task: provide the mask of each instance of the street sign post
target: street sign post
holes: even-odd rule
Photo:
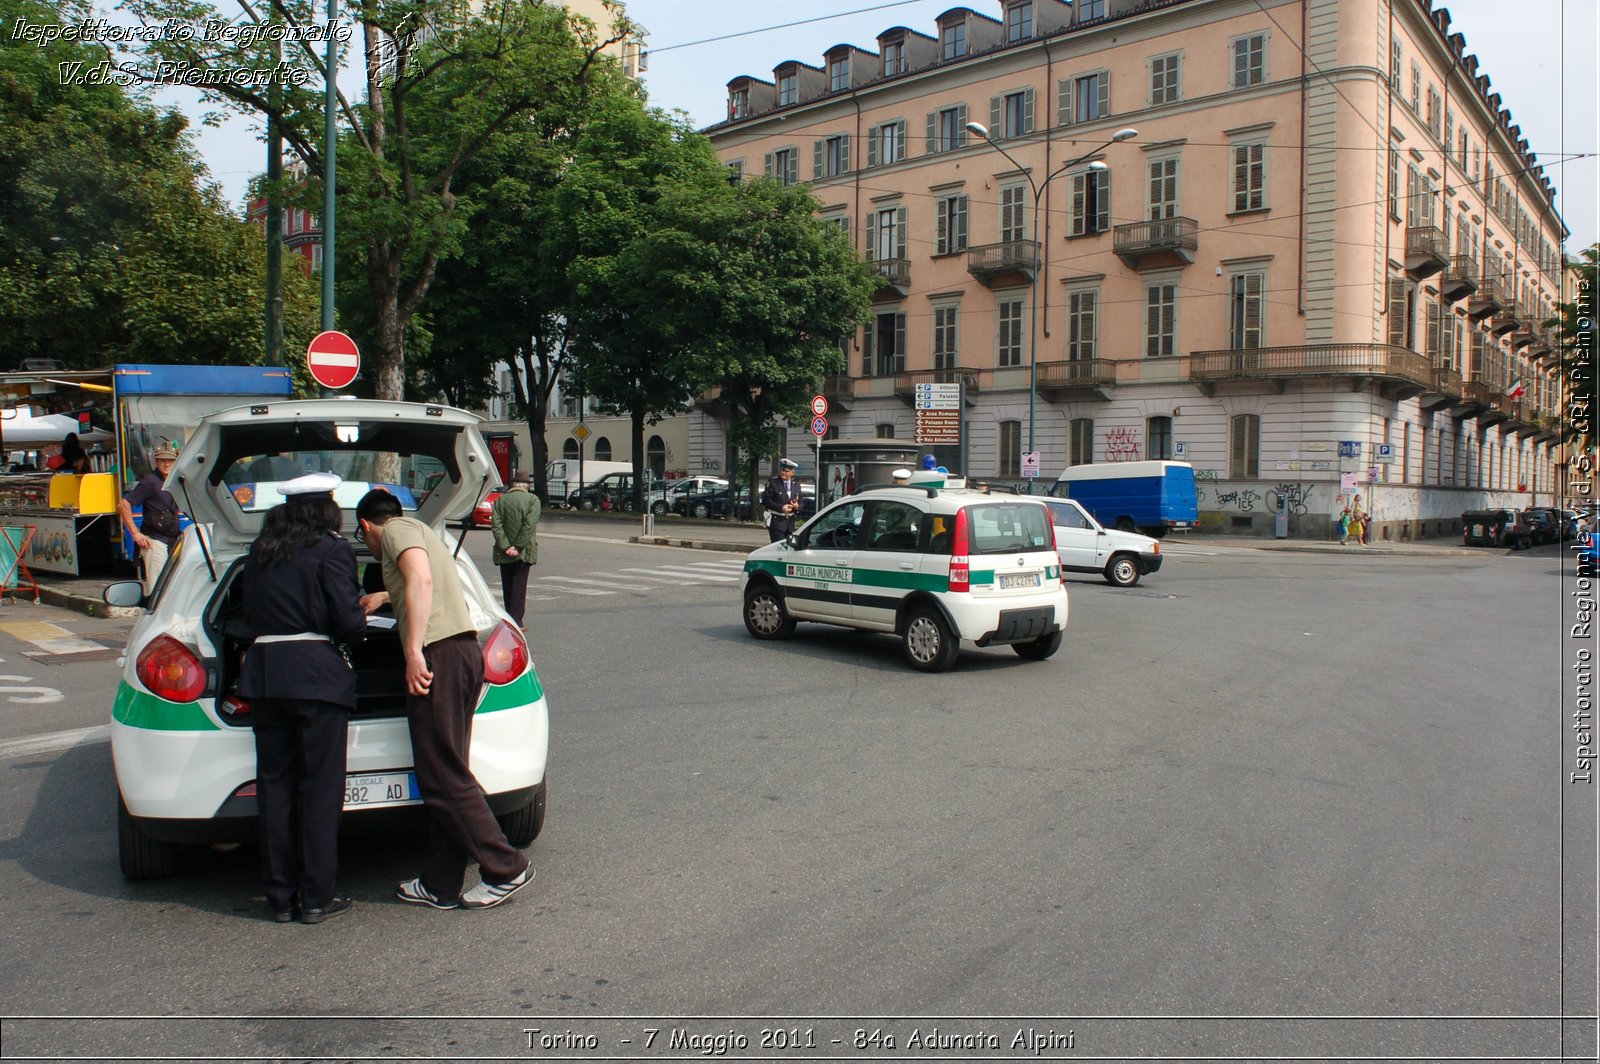
[[[1040,471],[1040,451],[1030,451],[1024,453],[1021,458],[1021,476],[1028,478],[1038,478]]]
[[[307,366],[313,377],[323,387],[337,390],[348,386],[357,376],[360,366],[360,358],[357,346],[351,337],[340,331],[324,331],[316,336],[310,343],[307,350]]]
[[[962,388],[961,383],[917,383],[914,387],[915,442],[920,445],[948,445],[959,446],[961,442]]]

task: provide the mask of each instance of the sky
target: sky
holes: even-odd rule
[[[1600,113],[1596,107],[1600,94],[1600,5],[1594,0],[1462,0],[1441,4],[1451,12],[1454,25],[1504,101],[1557,190],[1556,206],[1569,228],[1568,254],[1600,241]],[[627,13],[646,30],[649,53],[645,83],[654,106],[686,112],[698,127],[725,117],[727,81],[743,73],[771,79],[772,67],[789,58],[821,66],[823,53],[835,44],[853,43],[875,51],[875,37],[889,26],[904,25],[932,35],[936,17],[962,0],[790,0],[739,5],[722,0],[628,0]],[[241,205],[247,181],[264,168],[264,145],[252,124],[239,118],[218,129],[197,129],[198,148],[231,204]],[[998,17],[999,0],[965,0],[965,6]],[[203,112],[196,101],[167,97],[196,118]],[[359,77],[342,76],[347,95],[359,91]]]

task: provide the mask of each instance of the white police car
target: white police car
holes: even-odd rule
[[[268,509],[282,499],[275,481],[251,481],[261,456],[282,456],[285,471],[332,471],[345,479],[334,496],[345,511],[345,536],[354,537],[354,505],[370,487],[382,484],[398,496],[405,510],[443,534],[446,520],[466,516],[498,478],[475,415],[445,407],[370,400],[319,400],[238,407],[203,418],[184,447],[166,485],[196,524],[183,533],[126,647],[123,676],[112,709],[111,742],[118,793],[119,852],[123,874],[138,880],[175,872],[180,843],[253,839],[256,829],[256,761],[248,704],[235,691],[240,660],[251,636],[242,623],[241,565]],[[496,603],[471,560],[462,552],[456,563],[483,649],[487,681],[474,716],[470,765],[513,845],[527,845],[541,832],[545,811],[548,717],[545,695],[522,633]],[[392,619],[374,618],[364,643],[350,652],[358,678],[358,704],[349,725],[345,813],[420,804],[407,728],[403,654]],[[136,582],[108,587],[107,602],[132,605],[141,590]],[[374,559],[357,543],[358,563]]]
[[[940,671],[955,664],[962,639],[980,646],[1009,645],[1024,659],[1046,659],[1059,649],[1069,613],[1050,515],[1041,500],[932,485],[866,487],[826,508],[788,539],[753,551],[746,561],[743,616],[748,632],[757,639],[787,639],[798,621],[810,621],[899,635],[909,663],[923,671]]]

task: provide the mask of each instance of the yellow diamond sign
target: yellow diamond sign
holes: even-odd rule
[[[574,429],[572,434],[580,443],[585,442],[591,433],[585,424],[580,423]]]

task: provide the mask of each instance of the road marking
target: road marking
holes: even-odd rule
[[[62,701],[64,697],[61,691],[53,688],[37,686],[10,687],[0,683],[0,696],[4,696],[7,701],[30,704],[48,704]],[[27,684],[31,683],[31,678],[24,676],[0,675],[0,681]]]
[[[551,582],[558,582],[563,584],[570,582],[580,585],[585,585],[587,582],[571,578],[555,576],[546,576],[538,578],[538,585],[548,590],[560,590],[574,594],[594,596],[603,596],[612,595],[618,593],[613,589],[602,590],[590,586],[581,586],[550,588]]]
[[[700,581],[729,582],[736,582],[738,577],[733,575],[721,576],[707,572],[691,569],[687,567],[668,567],[664,566],[650,569],[621,569],[622,572],[657,573],[666,576],[691,576]]]
[[[110,725],[91,727],[0,741],[0,760],[14,759],[58,752],[79,746],[108,742],[110,738]]]
[[[81,638],[56,624],[40,621],[0,622],[0,630],[15,638],[32,644],[48,654],[74,654],[90,652],[104,653],[108,648],[103,645]]]

